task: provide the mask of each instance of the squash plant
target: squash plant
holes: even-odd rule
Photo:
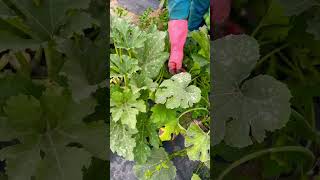
[[[213,179],[315,179],[319,177],[319,166],[316,159],[319,155],[319,142],[318,123],[315,115],[317,110],[314,105],[313,99],[319,95],[319,47],[320,42],[318,38],[319,28],[319,0],[282,0],[248,1],[235,0],[233,6],[231,20],[243,28],[243,35],[230,35],[223,37],[217,37],[211,44],[213,74],[212,79],[213,86],[212,91],[213,112],[212,119],[212,145],[211,149],[213,166],[211,167]]]
[[[113,16],[111,20],[111,43],[112,51],[110,57],[110,107],[111,105],[110,145],[111,151],[123,157],[127,160],[135,161],[134,172],[139,179],[175,179],[176,173],[176,169],[171,160],[177,156],[187,156],[191,160],[198,161],[209,167],[210,155],[209,156],[210,144],[209,117],[208,112],[209,105],[201,103],[202,98],[207,103],[209,90],[205,89],[202,94],[202,86],[198,86],[194,78],[197,73],[182,72],[171,77],[166,70],[166,61],[170,58],[166,48],[168,41],[166,40],[167,32],[159,31],[155,26],[151,26],[143,30],[129,22],[125,17]],[[199,58],[193,62],[198,66],[190,66],[187,68],[195,67],[193,72],[200,73],[200,68],[204,69],[205,77],[209,77],[209,38],[205,27],[200,31],[195,31],[190,33],[190,39],[193,43],[194,57]],[[185,138],[185,149],[169,154],[164,150],[162,142],[167,141],[172,141],[177,134],[182,134]],[[192,112],[203,111],[206,113],[199,113],[193,122],[186,121],[186,114],[192,115]],[[202,61],[201,66],[197,63]],[[200,44],[197,43],[200,37]]]
[[[50,179],[91,179],[95,177],[106,177],[107,173],[108,144],[106,118],[104,113],[105,101],[100,99],[107,98],[106,93],[107,42],[108,38],[105,1],[96,0],[60,0],[56,1],[48,0],[0,0],[0,142],[1,146],[0,153],[0,159],[5,165],[5,171],[0,176],[10,180],[17,179],[35,179],[39,180]],[[92,167],[96,166],[100,165],[106,170],[95,173]]]

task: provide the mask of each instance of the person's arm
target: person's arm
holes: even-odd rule
[[[169,16],[168,29],[170,44],[170,58],[168,64],[168,66],[170,73],[174,74],[180,71],[182,67],[182,63],[184,55],[183,51],[187,36],[188,32],[188,21],[187,19],[189,15],[190,5],[190,0],[169,0],[168,2]]]
[[[169,18],[171,20],[187,20],[188,16],[189,16],[190,4],[190,0],[168,0],[168,4]]]
[[[210,5],[210,0],[192,0],[190,8],[189,21],[189,30],[192,31],[198,29],[201,24],[203,21],[203,17],[208,10],[208,9]],[[221,0],[219,1],[223,1],[225,0]]]

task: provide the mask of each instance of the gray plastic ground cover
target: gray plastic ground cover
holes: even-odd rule
[[[140,15],[148,8],[153,8],[151,9],[156,10],[158,7],[160,3],[160,1],[158,0],[117,0],[119,4],[120,5],[125,8],[129,11],[135,14]]]
[[[110,179],[113,180],[138,180],[135,176],[133,171],[132,169],[135,163],[132,161],[127,161],[122,158],[122,157],[115,155],[117,154],[112,154],[111,156],[110,169]],[[199,162],[195,161],[191,161],[186,157],[177,157],[172,160],[177,169],[177,173],[176,180],[190,180],[192,176],[193,172],[198,166]],[[173,141],[164,142],[163,144],[165,149],[169,153],[180,150],[185,147],[184,146],[184,140],[183,136],[180,135]]]

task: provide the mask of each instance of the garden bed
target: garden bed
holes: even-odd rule
[[[167,62],[169,58],[169,44],[167,32],[168,12],[166,8],[162,9],[146,8],[139,16],[139,22],[136,17],[132,18],[131,13],[126,12],[131,4],[135,7],[135,3],[126,4],[126,9],[120,6],[112,8],[115,13],[112,18],[111,33],[111,63],[110,67],[111,111],[111,149],[114,153],[111,159],[111,179],[121,179],[127,176],[134,179],[132,175],[139,179],[189,179],[199,176],[203,179],[209,179],[209,149],[210,145],[209,104],[208,98],[210,85],[209,78],[209,41],[208,28],[205,26],[196,31],[190,33],[186,46],[184,64],[186,71],[175,75],[168,73]],[[131,114],[130,118],[126,118],[126,113]],[[129,105],[130,109],[123,109]]]

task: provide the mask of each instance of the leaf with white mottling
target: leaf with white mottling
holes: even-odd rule
[[[122,124],[124,124],[128,126],[128,127],[132,129],[136,129],[137,118],[136,117],[139,113],[140,112],[146,112],[146,106],[143,100],[137,100],[141,94],[137,93],[133,93],[131,90],[127,89],[122,92],[117,91],[112,93],[111,96],[110,106],[111,106],[112,121],[116,122],[120,120]]]
[[[210,160],[210,135],[207,133],[203,132],[203,131],[197,124],[193,123],[192,123],[187,130],[185,138],[185,148],[190,147],[187,149],[187,153],[190,160],[194,160],[195,161],[199,160],[202,162],[206,162]]]
[[[128,130],[122,125],[118,122],[117,123],[112,121],[111,120],[110,131],[110,148],[112,152],[116,153],[120,156],[124,157],[127,160],[134,160],[134,149],[136,146],[136,141],[132,136],[135,132]]]
[[[169,58],[169,54],[163,50],[165,50],[165,43],[166,33],[164,32],[158,31],[155,27],[148,32],[148,33],[146,41],[144,43],[144,47],[136,50],[136,55],[139,60],[139,65],[141,66],[142,70],[146,75],[148,77],[153,79],[154,78],[158,75],[165,61]]]
[[[125,55],[119,56],[115,54],[111,54],[110,57],[110,63],[111,61],[110,68],[110,76],[111,78],[118,77],[122,77],[126,76],[130,78],[133,74],[134,73],[140,69],[140,68],[138,65],[138,60],[134,58],[130,58],[129,56]]]
[[[188,73],[183,73],[185,72],[174,75],[170,79],[166,80],[163,81],[156,92],[155,97],[155,101],[156,103],[165,104],[167,108],[172,109],[180,107],[182,108],[186,108],[191,107],[196,103],[200,101],[201,97],[201,90],[197,87],[193,85],[188,86],[191,81],[191,75]]]
[[[111,31],[110,35],[116,47],[116,48],[127,49],[125,50],[130,50],[138,48],[143,48],[144,46],[144,42],[146,39],[146,33],[140,30],[138,27],[131,24],[126,20],[125,19],[114,16],[112,16],[111,19]]]
[[[140,164],[136,164],[133,168],[134,171],[137,177],[141,180],[174,180],[176,177],[176,169],[172,162],[170,160],[167,154],[163,148],[158,148],[160,149],[153,149],[152,154],[149,158],[146,163]]]
[[[217,144],[223,139],[228,145],[236,147],[243,147],[253,144],[250,134],[259,142],[263,141],[265,137],[266,131],[273,131],[282,128],[288,120],[291,112],[290,107],[290,101],[291,95],[286,85],[270,76],[264,75],[260,75],[243,82],[250,74],[259,57],[259,45],[255,39],[246,35],[231,35],[214,41],[212,45],[213,53],[217,60],[213,62],[213,76],[212,80],[214,85],[212,100],[214,104],[212,138],[213,144]]]

